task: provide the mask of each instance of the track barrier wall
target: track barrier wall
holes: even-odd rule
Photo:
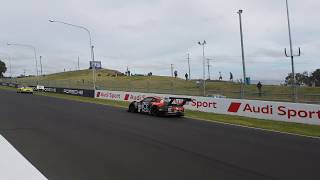
[[[49,87],[45,87],[44,90],[45,92],[49,92],[63,94],[74,95],[76,96],[89,97],[93,98],[94,96],[94,90],[79,89],[67,88],[63,88]]]
[[[122,101],[139,101],[146,97],[152,96],[165,97],[179,97],[190,98],[193,100],[184,106],[186,109],[204,112],[229,115],[235,115],[254,118],[279,121],[300,123],[307,124],[320,125],[320,105],[312,104],[293,103],[279,102],[265,101],[251,100],[231,99],[223,98],[217,98],[194,96],[185,96],[179,95],[161,94],[132,92],[115,91],[96,90],[95,93],[95,98]]]

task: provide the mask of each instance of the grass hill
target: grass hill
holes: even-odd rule
[[[152,92],[159,93],[181,94],[190,95],[203,95],[203,91],[202,86],[197,85],[196,80],[187,81],[183,79],[164,76],[130,76],[132,77],[124,76],[120,71],[106,69],[96,70],[96,85],[97,89],[119,90],[124,91]],[[41,85],[56,87],[79,88],[92,89],[93,85],[92,80],[92,70],[81,70],[79,71],[73,71],[57,73],[38,77],[32,77],[18,78],[14,80],[19,83],[31,85],[35,85],[38,80]],[[248,85],[246,88],[246,98],[251,99],[276,100],[289,101],[292,99],[292,88],[287,86],[265,85],[262,88],[263,93],[261,97],[258,94],[256,85]],[[207,83],[206,90],[206,94],[220,94],[232,98],[239,98],[241,85],[233,82],[219,81],[211,81]],[[303,87],[299,87],[299,100],[305,102],[320,102],[320,88]]]

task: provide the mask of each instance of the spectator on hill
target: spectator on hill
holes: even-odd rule
[[[230,81],[234,82],[233,81],[233,75],[231,71],[230,73]]]
[[[186,82],[188,79],[188,73],[185,74]]]
[[[259,81],[257,85],[258,91],[259,93],[259,97],[261,97],[262,91],[262,83]]]
[[[174,73],[175,78],[177,78],[178,74],[177,70],[175,70]]]
[[[222,81],[222,75],[220,71],[219,74],[219,81]]]

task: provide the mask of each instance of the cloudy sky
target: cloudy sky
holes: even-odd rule
[[[211,61],[211,77],[217,79],[220,71],[226,79],[232,71],[236,79],[241,77],[242,72],[240,43],[239,22],[237,11],[243,8],[243,26],[244,30],[247,73],[252,79],[261,80],[282,80],[291,70],[290,60],[284,56],[283,49],[289,46],[286,16],[285,0],[149,0],[49,0],[0,0],[0,58],[12,57],[12,75],[27,74],[35,74],[35,63],[32,50],[27,48],[14,46],[6,46],[6,42],[13,43],[31,44],[36,47],[38,55],[43,57],[44,73],[50,73],[77,68],[77,58],[80,57],[80,65],[82,69],[88,68],[90,53],[87,34],[83,30],[60,24],[47,22],[51,19],[84,26],[91,30],[95,51],[95,58],[101,62],[104,68],[116,69],[125,72],[127,65],[133,73],[145,74],[150,71],[160,75],[170,75],[170,64],[174,64],[181,77],[188,71],[187,64],[187,53],[190,53],[192,78],[202,78],[202,48],[196,42],[206,40],[205,54]],[[294,48],[301,47],[303,56],[294,59],[297,72],[312,71],[320,67],[320,62],[318,58],[320,54],[320,28],[319,17],[320,1],[314,0],[289,0],[291,15]]]

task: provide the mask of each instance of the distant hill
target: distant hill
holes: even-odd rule
[[[92,70],[87,69],[87,70],[70,71],[57,73],[46,75],[45,75],[40,78],[43,80],[59,80],[78,79],[82,79],[80,78],[87,79],[91,77],[92,77]],[[96,72],[96,76],[120,76],[124,74],[116,70],[104,69],[100,69],[95,71]],[[34,76],[33,78],[35,78]]]
[[[151,92],[158,93],[163,93],[187,95],[195,95],[199,96],[203,95],[203,89],[200,81],[195,80],[187,81],[183,79],[164,76],[131,76],[129,77],[118,71],[107,69],[96,70],[96,88],[101,89],[123,91]],[[51,74],[38,77],[29,77],[13,79],[20,84],[33,85],[39,84],[51,87],[59,87],[74,88],[89,89],[93,89],[93,81],[92,70],[80,70],[78,71],[71,71]],[[251,99],[278,100],[290,101],[292,96],[292,88],[289,86],[271,85],[267,82],[262,81],[263,85],[262,89],[263,93],[261,97],[259,96],[255,81],[251,81],[254,84],[245,86],[246,98]],[[226,96],[230,98],[239,98],[241,86],[239,83],[227,81],[206,81],[206,94],[211,95],[218,94]],[[300,87],[299,92],[300,99],[306,101],[320,100],[320,88]]]

